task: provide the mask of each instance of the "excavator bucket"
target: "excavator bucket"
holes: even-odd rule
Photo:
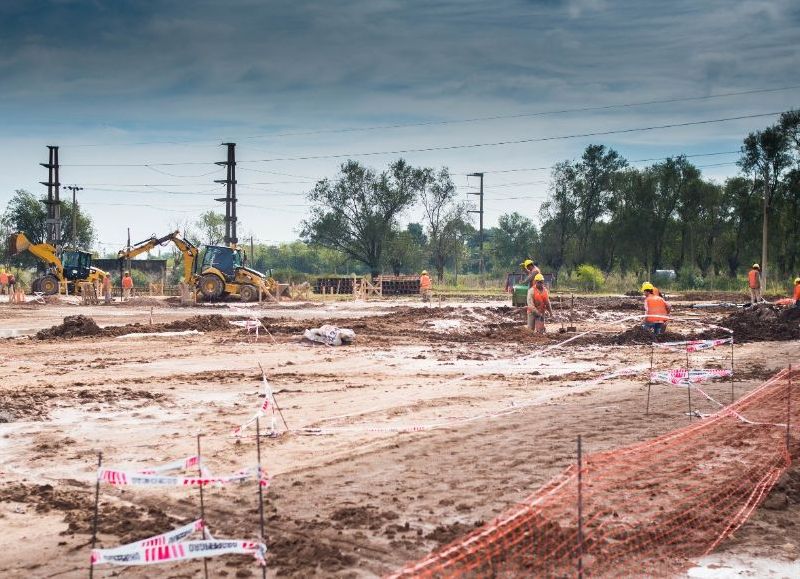
[[[23,252],[30,244],[23,233],[14,233],[9,235],[7,242],[7,251],[9,255],[14,255]]]

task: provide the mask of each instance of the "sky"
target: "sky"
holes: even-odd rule
[[[237,142],[239,217],[238,236],[272,244],[297,239],[301,222],[308,213],[305,195],[319,178],[334,178],[342,162],[351,157],[380,171],[401,156],[415,166],[449,167],[462,199],[473,201],[478,181],[467,173],[485,172],[485,227],[495,226],[498,216],[515,210],[537,221],[549,187],[549,167],[560,161],[578,158],[589,143],[606,144],[640,167],[662,157],[687,154],[709,178],[721,181],[737,173],[737,152],[745,135],[773,123],[781,111],[800,107],[800,3],[792,0],[626,0],[336,0],[192,0],[3,0],[0,13],[0,209],[18,188],[45,194],[47,144],[60,146],[61,184],[82,186],[78,201],[93,217],[101,253],[124,246],[128,227],[134,241],[166,233],[209,210],[225,211],[218,201],[224,170],[213,163],[224,159],[223,142]],[[402,215],[404,223],[420,219],[417,207]]]

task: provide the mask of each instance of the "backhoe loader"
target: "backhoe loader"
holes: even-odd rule
[[[37,258],[46,264],[45,273],[32,281],[32,291],[42,293],[46,295],[53,295],[59,293],[59,282],[67,282],[67,293],[75,293],[77,282],[102,282],[108,273],[91,265],[92,259],[91,253],[79,250],[64,250],[59,253],[54,246],[46,243],[33,244],[21,231],[10,235],[8,239],[8,249],[9,255],[15,255],[27,250]]]
[[[277,285],[274,280],[257,271],[245,266],[242,252],[240,248],[212,245],[206,246],[203,261],[197,273],[197,262],[200,252],[199,248],[181,236],[176,231],[160,238],[152,237],[127,250],[119,250],[118,257],[122,266],[122,260],[129,259],[169,241],[173,242],[184,256],[184,282],[195,287],[209,301],[220,299],[228,295],[236,295],[243,301],[254,301],[259,298],[259,289],[264,297],[274,295],[277,289]]]

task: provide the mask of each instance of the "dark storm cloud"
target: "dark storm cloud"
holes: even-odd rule
[[[186,118],[200,118],[212,111],[230,121],[239,112],[282,110],[342,107],[344,116],[387,116],[374,99],[424,101],[430,105],[425,116],[460,114],[485,100],[528,108],[549,100],[583,102],[624,94],[647,100],[683,88],[696,92],[787,83],[798,61],[798,7],[790,0],[730,2],[685,0],[613,2],[609,0],[531,1],[418,0],[270,1],[243,0],[175,2],[154,0],[36,1],[0,2],[0,79],[3,105],[22,114],[30,106],[55,104],[77,114],[93,111],[135,121],[138,111],[151,115],[179,111]],[[411,106],[394,111],[400,116],[414,114]],[[233,110],[219,111],[224,103]]]

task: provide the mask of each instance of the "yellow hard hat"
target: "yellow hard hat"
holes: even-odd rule
[[[754,269],[760,269],[760,265],[758,263],[754,263],[752,267]]]
[[[544,276],[540,273],[539,273],[535,275],[534,280],[535,282],[544,281]]]
[[[525,259],[521,264],[521,267],[526,268],[530,265],[533,265],[533,261],[529,259]]]
[[[652,283],[648,282],[644,282],[641,287],[641,292],[643,293],[646,291],[654,291],[654,287]]]
[[[129,271],[125,271],[124,274],[125,275],[130,275]]]
[[[428,274],[427,270],[422,270],[421,275],[428,275]]]
[[[796,277],[798,278],[795,278],[794,283],[796,284],[800,283],[800,277]]]

